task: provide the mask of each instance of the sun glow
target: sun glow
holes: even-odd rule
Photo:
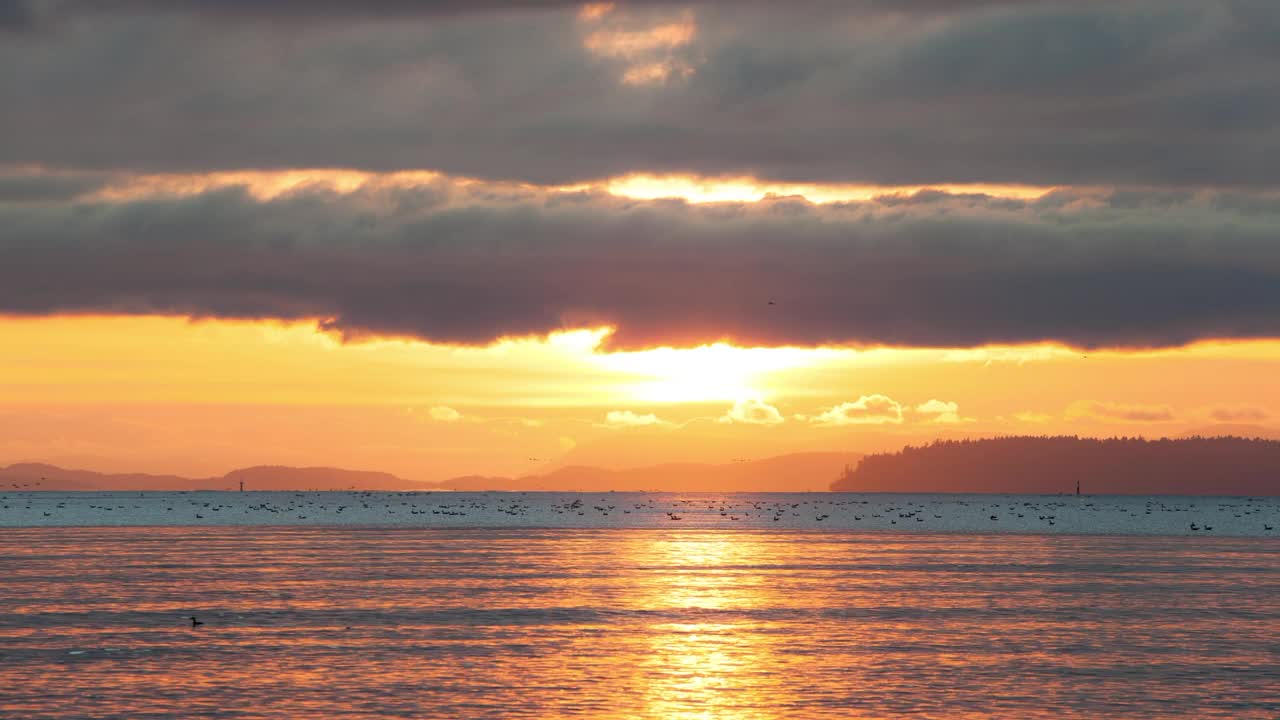
[[[148,316],[0,317],[0,459],[53,461],[65,466],[206,476],[261,462],[383,469],[414,479],[442,479],[467,474],[520,475],[562,460],[605,467],[634,467],[668,459],[708,462],[818,449],[870,451],[927,441],[947,427],[963,433],[1114,434],[1174,434],[1231,421],[1239,433],[1274,427],[1280,404],[1276,375],[1280,341],[1210,342],[1174,349],[1139,351],[1083,351],[1035,345],[960,349],[899,348],[745,348],[727,344],[612,352],[605,327],[499,340],[485,345],[450,345],[408,338],[364,338],[349,342],[312,321],[276,322]],[[868,415],[895,418],[895,422],[855,422]]]
[[[749,177],[711,177],[684,175],[629,174],[604,181],[604,187],[610,194],[642,200],[667,199],[681,199],[691,203],[733,202],[738,203],[756,202],[773,197],[801,197],[812,203],[863,202],[886,196],[908,196],[921,191],[932,190],[953,194],[977,194],[1025,200],[1040,198],[1053,188],[1021,185],[953,184],[910,186],[780,183]]]
[[[819,362],[827,351],[810,349],[784,348],[740,348],[721,343],[689,349],[660,348],[650,350],[597,355],[597,361],[602,367],[634,376],[637,380],[627,388],[633,399],[640,402],[679,403],[724,401],[729,402],[768,396],[770,388],[768,381],[770,373],[809,367]]]
[[[261,203],[298,193],[325,192],[349,196],[363,193],[371,203],[381,191],[430,190],[438,195],[437,201],[455,204],[487,202],[494,197],[521,198],[529,202],[562,194],[599,194],[634,200],[680,200],[693,204],[716,203],[752,203],[777,198],[801,198],[814,204],[869,202],[882,197],[909,196],[922,191],[935,191],[958,195],[973,194],[1024,200],[1036,199],[1052,191],[1052,187],[989,184],[891,185],[835,183],[787,183],[747,176],[715,176],[635,173],[557,185],[540,185],[522,182],[492,180],[448,174],[428,169],[379,172],[339,168],[298,168],[294,169],[226,171],[199,173],[118,173],[105,178],[103,185],[79,197],[81,201],[108,203],[128,202],[157,197],[180,197],[239,188]],[[684,71],[665,60],[637,63],[626,72],[637,82],[659,81]],[[68,173],[59,170],[28,166],[0,168],[42,178],[54,178]]]

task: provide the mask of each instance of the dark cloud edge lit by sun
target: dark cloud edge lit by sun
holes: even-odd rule
[[[369,2],[0,2],[0,100],[0,259],[0,312],[14,315],[141,314],[315,321],[350,338],[390,335],[469,345],[578,327],[612,327],[614,347],[687,346],[722,340],[754,346],[870,345],[952,347],[1048,342],[1084,347],[1142,348],[1280,335],[1279,57],[1271,41],[1280,13],[1267,3],[1117,2],[799,3],[785,13],[766,3]],[[712,184],[746,179],[765,199],[662,197],[662,183]],[[618,180],[639,177],[658,189],[637,195]]]

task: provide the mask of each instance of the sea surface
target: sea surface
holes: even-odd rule
[[[737,494],[498,492],[6,492],[0,491],[0,527],[65,526],[375,525],[401,527],[696,528],[844,530],[879,532],[1238,536],[1280,537],[1280,497],[1109,496],[807,493],[741,493]]]
[[[1280,718],[1280,539],[1264,528],[1276,527],[1277,499],[960,496],[535,494],[196,493],[4,494],[0,501],[0,627],[0,718],[893,718]]]

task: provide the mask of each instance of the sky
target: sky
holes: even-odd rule
[[[619,468],[668,461],[727,462],[800,451],[883,451],[936,438],[1009,434],[1172,435],[1223,425],[1272,431],[1280,421],[1280,108],[1280,5],[1260,0],[957,0],[643,1],[581,4],[548,0],[266,0],[0,0],[0,356],[0,462],[41,461],[88,469],[213,475],[251,464],[329,465],[385,471],[418,480],[535,473],[573,462]]]

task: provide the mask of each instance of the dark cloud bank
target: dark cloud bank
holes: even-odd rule
[[[51,0],[41,3],[0,0],[0,89],[0,164],[86,169],[205,170],[215,168],[286,167],[431,168],[458,175],[563,183],[636,171],[749,174],[776,180],[932,184],[948,182],[1194,186],[1273,186],[1280,178],[1280,3],[1258,0],[975,1],[961,2],[625,2],[597,27],[576,18],[577,4],[547,1],[248,2],[244,0]],[[588,51],[583,38],[598,29],[632,32],[690,17],[698,27],[690,43],[608,55]],[[631,87],[619,81],[630,63],[674,60],[693,71],[664,84]]]
[[[617,324],[619,345],[688,344],[729,337],[748,344],[880,343],[957,346],[1045,339],[1087,346],[1170,346],[1203,337],[1280,337],[1280,49],[1280,2],[1190,0],[895,2],[624,2],[604,20],[581,20],[575,4],[544,1],[335,2],[0,0],[0,313],[121,312],[237,317],[320,318],[347,334],[397,334],[468,343],[597,323]],[[559,184],[636,172],[752,175],[776,181],[908,184],[1013,183],[1073,187],[1033,202],[931,193],[835,207],[781,199],[752,206],[700,206],[441,183],[411,188],[369,187],[345,196],[314,189],[263,202],[237,189],[117,202],[84,200],[122,172],[319,167],[440,170],[450,175]],[[622,83],[627,68],[652,61],[687,69],[653,86]],[[645,29],[690,21],[697,32],[646,46]]]
[[[878,343],[939,346],[1053,340],[1084,346],[1166,346],[1208,337],[1280,336],[1280,200],[1263,195],[1124,193],[1086,196],[1060,192],[1034,202],[933,193],[854,204],[817,206],[791,198],[753,204],[693,205],[671,201],[631,201],[602,195],[498,191],[443,182],[412,188],[368,187],[346,195],[315,189],[260,202],[238,187],[185,197],[153,197],[118,203],[54,200],[0,202],[0,312],[27,314],[74,312],[152,313],[249,318],[320,318],[347,335],[396,334],[465,344],[599,323],[617,324],[619,346],[702,343],[724,337],[750,344]]]

